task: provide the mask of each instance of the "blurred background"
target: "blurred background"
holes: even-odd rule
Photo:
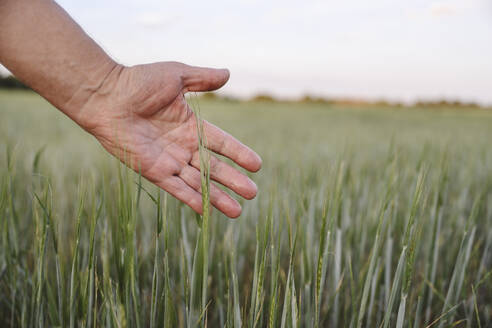
[[[270,1],[58,0],[61,5],[115,59],[126,65],[173,60],[201,66],[224,67],[231,69],[231,81],[216,94],[190,95],[190,106],[201,109],[204,117],[254,149],[263,159],[262,171],[250,175],[260,189],[255,200],[240,200],[243,210],[240,220],[229,220],[214,210],[209,225],[199,227],[192,211],[170,196],[164,203],[165,192],[120,167],[95,139],[34,92],[21,90],[24,86],[13,77],[0,78],[0,323],[0,327],[65,327],[69,319],[77,326],[91,326],[91,319],[108,327],[166,327],[194,326],[204,317],[210,327],[267,327],[332,327],[437,327],[492,327],[492,4],[492,0],[420,0]],[[204,245],[201,233],[210,227],[210,247]],[[209,274],[205,279],[195,278],[195,272]]]
[[[60,0],[58,1],[101,46],[120,62],[129,65],[158,61],[174,60],[196,65],[230,68],[232,75],[230,81],[221,92],[230,96],[249,97],[259,93],[285,98],[298,98],[307,94],[322,97],[396,101],[406,103],[443,100],[492,104],[492,4],[489,0],[401,1],[388,0],[310,1],[258,1],[254,0],[230,1],[172,1],[150,0],[87,1]]]

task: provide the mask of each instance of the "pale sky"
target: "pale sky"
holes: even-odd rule
[[[231,80],[223,90],[226,94],[248,96],[261,91],[284,97],[295,97],[308,93],[322,96],[376,98],[408,101],[437,98],[457,99],[492,104],[492,0],[425,1],[421,0],[269,1],[264,0],[220,1],[106,0],[60,0],[58,1],[100,45],[116,59],[127,65],[157,61],[175,60],[195,65],[230,68]]]

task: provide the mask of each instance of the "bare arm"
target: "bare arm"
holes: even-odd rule
[[[200,180],[196,128],[196,119],[185,100],[184,93],[191,91],[206,91],[218,89],[227,82],[230,73],[226,70],[194,67],[174,62],[166,62],[128,67],[116,63],[79,27],[61,7],[51,0],[0,0],[0,62],[19,78],[99,140],[103,147],[135,170],[139,170],[149,180],[187,204],[197,212],[201,212]],[[228,134],[206,121],[205,130],[209,149],[231,159],[243,168],[254,172],[260,169],[261,160],[257,154]],[[211,158],[211,178],[244,198],[251,199],[256,195],[257,187],[246,175],[215,157]],[[237,202],[213,183],[211,189],[211,204],[230,217],[240,216],[241,208]],[[123,148],[133,159],[129,162],[122,158]]]
[[[58,108],[70,116],[70,111],[74,111],[99,87],[106,77],[117,65],[68,15],[64,10],[53,1],[47,0],[0,0],[0,62],[6,66],[12,73],[31,87]]]

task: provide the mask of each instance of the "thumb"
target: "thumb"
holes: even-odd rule
[[[218,89],[224,85],[228,80],[230,75],[229,70],[225,69],[204,68],[202,67],[186,66],[184,70],[183,77],[183,81],[185,92],[192,91],[200,92],[201,91],[212,91]]]

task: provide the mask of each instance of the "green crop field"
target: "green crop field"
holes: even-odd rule
[[[243,214],[233,221],[214,211],[208,221],[194,215],[191,210],[118,164],[88,135],[34,93],[20,92],[0,92],[0,293],[0,327],[418,327],[492,327],[492,110],[369,108],[314,104],[199,100],[202,115],[256,150],[263,157],[263,169],[252,176],[260,190],[255,200],[243,202]]]

